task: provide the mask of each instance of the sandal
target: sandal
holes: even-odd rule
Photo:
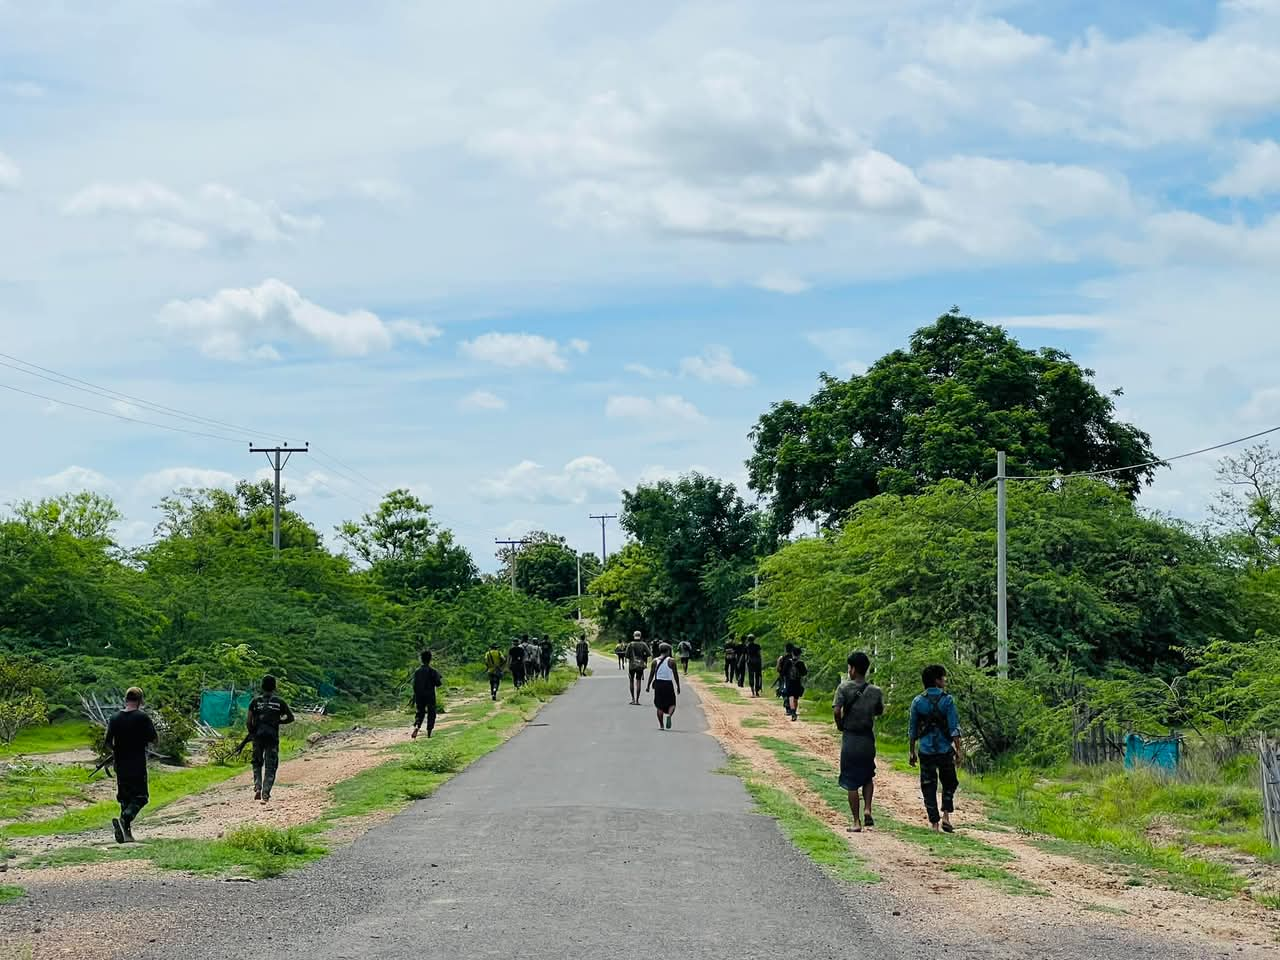
[[[955,832],[952,824],[948,822],[942,822],[941,827],[942,831],[949,834]]]
[[[874,818],[869,814],[864,815],[864,826],[868,828],[873,828],[875,824]]]

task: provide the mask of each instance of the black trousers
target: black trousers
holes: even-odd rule
[[[680,657],[680,661],[682,668],[683,672],[686,676],[688,671],[689,657],[684,657]]]
[[[265,798],[269,797],[273,788],[277,773],[279,761],[279,739],[255,739],[253,743],[252,763],[255,791]]]
[[[121,807],[120,819],[127,826],[137,817],[141,810],[149,801],[148,784],[145,772],[141,777],[120,776],[117,770],[117,799]]]
[[[437,711],[437,704],[431,703],[425,706],[419,704],[416,709],[415,723],[415,727],[421,727],[425,716],[427,729],[429,734],[433,731],[436,723]]]
[[[734,670],[734,674],[737,686],[741,687],[745,684],[746,670],[746,665],[745,661],[739,660],[735,665]]]
[[[501,672],[495,672],[489,674],[491,697],[496,698],[501,682],[502,676]]]
[[[762,664],[748,664],[748,670],[750,682],[750,687],[755,694],[759,695],[762,690],[763,682],[762,676],[763,672]]]
[[[942,790],[942,798],[941,811],[948,813],[954,812],[954,796],[958,786],[958,777],[955,764],[955,756],[952,751],[942,754],[919,754],[921,790],[930,823],[938,823],[941,819],[938,806],[937,789],[940,781]]]
[[[522,664],[517,664],[512,666],[511,671],[512,675],[513,685],[517,688],[521,687],[525,681],[525,671]]]

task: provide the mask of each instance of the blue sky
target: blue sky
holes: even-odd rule
[[[595,549],[600,529],[586,515],[616,507],[619,488],[696,467],[742,483],[751,423],[773,400],[808,397],[819,370],[855,372],[954,304],[980,319],[1005,320],[1026,344],[1063,346],[1125,393],[1122,408],[1168,455],[1280,423],[1280,0],[1144,3],[897,0],[592,3],[585,0],[478,0],[465,6],[415,3],[58,3],[0,0],[0,351],[125,393],[248,428],[219,441],[125,423],[75,409],[71,402],[145,418],[143,411],[0,367],[0,383],[56,398],[55,403],[0,389],[9,455],[0,465],[0,497],[6,501],[90,485],[114,496],[126,512],[122,540],[147,540],[157,498],[176,484],[227,484],[266,465],[245,451],[246,441],[310,440],[319,453],[291,462],[286,476],[307,515],[326,531],[394,485],[418,490],[489,567],[493,538],[545,527]],[[1212,456],[1168,470],[1144,500],[1149,507],[1197,518],[1213,492]]]

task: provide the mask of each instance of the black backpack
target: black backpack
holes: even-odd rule
[[[922,695],[930,707],[926,713],[917,713],[917,739],[922,739],[930,733],[939,733],[945,738],[950,740],[950,732],[948,720],[946,713],[941,706],[941,701],[947,694],[941,693],[936,696],[927,694]]]

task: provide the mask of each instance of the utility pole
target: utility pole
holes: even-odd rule
[[[1003,681],[1008,679],[1007,571],[1007,547],[1006,524],[1007,502],[1007,484],[1006,451],[999,451],[997,466],[997,622],[998,641],[997,654],[998,675]]]
[[[616,519],[618,515],[610,514],[603,514],[601,515],[590,515],[590,519],[599,520],[601,525],[602,535],[602,550],[601,554],[602,568],[606,561],[607,557],[606,536],[606,525],[608,520]]]
[[[518,548],[528,543],[528,539],[503,539],[495,538],[495,544],[504,545],[510,548],[511,578],[511,589],[514,594],[516,588],[516,565],[518,552]]]
[[[256,453],[261,452],[266,454],[274,472],[273,521],[273,547],[278,556],[280,549],[281,491],[281,473],[294,453],[309,453],[309,441],[301,448],[296,448],[279,445],[272,447],[255,447],[250,443],[249,453]],[[281,458],[282,454],[286,455],[282,462]]]
[[[581,554],[575,550],[575,554],[577,565],[577,620],[581,623],[582,570],[581,572]]]

